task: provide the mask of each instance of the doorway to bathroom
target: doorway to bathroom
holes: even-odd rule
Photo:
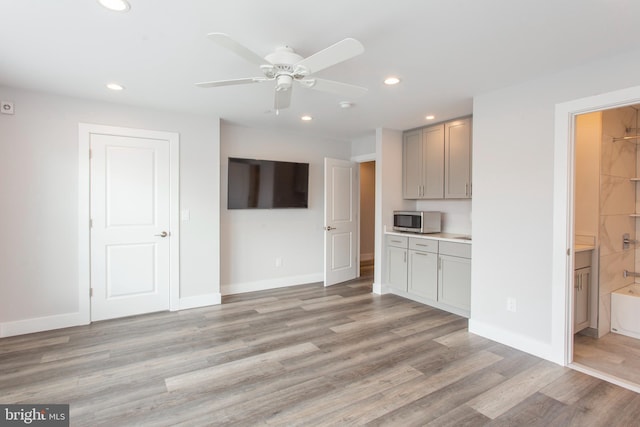
[[[640,389],[640,268],[640,196],[640,151],[639,104],[588,112],[576,115],[574,125],[573,252],[573,280],[570,296],[572,307],[569,323],[572,335],[572,366],[636,390]]]

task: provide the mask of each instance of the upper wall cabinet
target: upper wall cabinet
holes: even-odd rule
[[[405,132],[403,140],[403,194],[405,199],[460,199],[471,198],[471,118],[465,118],[416,130]]]

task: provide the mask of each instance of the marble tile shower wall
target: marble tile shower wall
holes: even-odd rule
[[[625,136],[627,128],[636,128],[637,112],[632,106],[613,110],[604,111],[602,117],[602,134],[600,188],[600,222],[599,233],[600,247],[598,335],[602,336],[610,331],[610,319],[611,293],[633,282],[633,278],[624,278],[623,270],[640,271],[636,260],[640,261],[640,256],[636,256],[636,252],[640,250],[633,247],[624,251],[622,243],[622,235],[628,232],[634,241],[640,234],[637,229],[637,220],[629,215],[640,211],[636,206],[640,197],[636,197],[636,184],[629,179],[637,176],[638,155],[635,141],[613,141],[613,139]]]

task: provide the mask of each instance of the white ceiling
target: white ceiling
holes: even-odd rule
[[[472,96],[601,58],[638,49],[637,27],[640,23],[640,0],[399,0],[325,0],[321,1],[281,0],[132,0],[129,13],[114,13],[99,6],[96,0],[0,0],[0,85],[146,107],[221,117],[231,122],[252,127],[311,132],[318,135],[342,139],[355,138],[372,132],[376,128],[407,129],[424,125],[426,114],[434,114],[439,121],[472,113]],[[273,111],[273,87],[270,83],[202,89],[194,86],[194,82],[260,76],[258,68],[207,39],[209,32],[224,32],[262,56],[279,46],[290,45],[304,58],[348,36],[361,40],[366,53],[317,74],[321,77],[367,87],[370,91],[348,110],[339,108],[341,97],[295,86],[291,106],[276,116]],[[400,77],[403,83],[394,87],[383,86],[382,79],[391,73]],[[127,88],[122,92],[110,92],[104,85],[115,80]],[[304,123],[298,118],[305,113],[314,116],[313,122]]]

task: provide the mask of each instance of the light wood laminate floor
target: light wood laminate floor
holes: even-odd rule
[[[609,333],[599,339],[579,334],[575,335],[574,340],[574,362],[611,376],[625,382],[628,382],[640,387],[640,340],[614,333]]]
[[[640,395],[635,393],[468,333],[466,319],[393,295],[372,295],[370,278],[327,288],[314,284],[224,297],[223,305],[171,313],[159,313],[0,340],[0,403],[69,403],[73,426],[125,426],[129,425],[170,426],[233,425],[340,426],[344,425],[433,426],[625,426],[636,425],[640,416]]]

